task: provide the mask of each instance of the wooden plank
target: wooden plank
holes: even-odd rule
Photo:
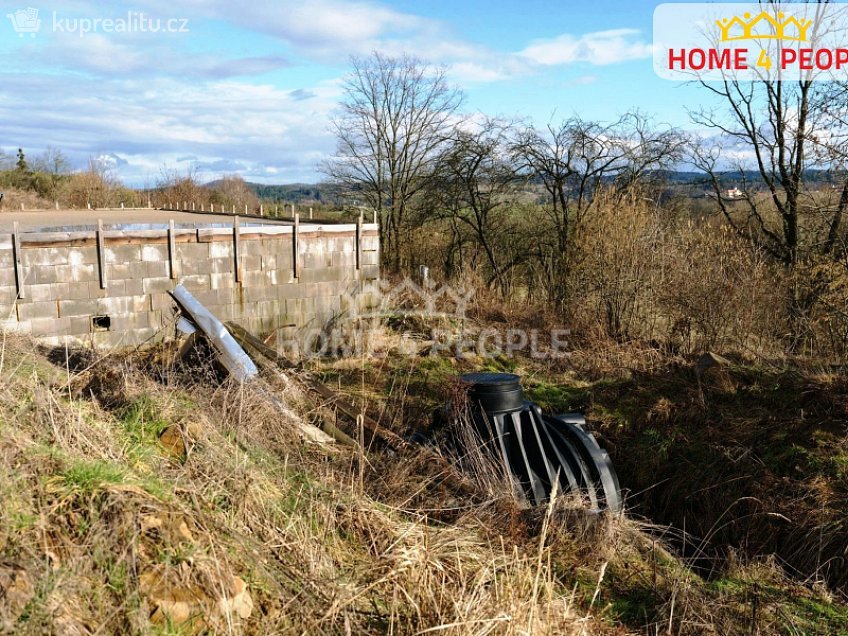
[[[19,222],[13,222],[13,228],[12,239],[16,286],[18,298],[22,299],[26,298],[23,275],[19,226]]]
[[[98,228],[96,232],[97,255],[100,286],[101,289],[107,289],[107,279],[104,244],[103,227],[102,219],[98,219]]]

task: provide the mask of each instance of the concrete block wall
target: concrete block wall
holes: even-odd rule
[[[0,326],[8,331],[29,334],[50,344],[82,344],[100,348],[136,346],[174,335],[175,304],[168,292],[181,283],[221,320],[235,320],[252,332],[262,334],[278,331],[278,341],[295,339],[300,331],[320,329],[330,320],[361,305],[360,291],[379,277],[379,242],[377,225],[365,224],[359,230],[356,225],[301,225],[294,240],[295,227],[272,225],[233,228],[176,229],[171,238],[167,229],[129,232],[114,229],[97,232],[19,233],[20,251],[15,250],[13,235],[0,236]]]

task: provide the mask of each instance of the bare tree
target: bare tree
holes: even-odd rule
[[[494,119],[487,119],[475,130],[458,129],[439,157],[428,194],[428,201],[432,209],[431,218],[448,218],[457,235],[462,236],[464,230],[483,253],[489,272],[485,279],[488,285],[497,287],[504,296],[509,288],[508,273],[527,258],[527,251],[522,245],[525,232],[518,231],[519,218],[516,212],[518,189],[523,182],[511,159],[512,129],[508,123]]]
[[[575,118],[556,124],[550,123],[544,131],[531,126],[523,131],[513,149],[519,163],[528,177],[541,183],[546,193],[547,203],[542,207],[550,232],[542,233],[536,246],[537,258],[550,300],[559,305],[566,300],[568,293],[565,284],[572,232],[581,225],[596,203],[600,189],[605,188],[621,197],[649,173],[669,166],[681,157],[684,140],[678,131],[668,127],[653,127],[649,119],[638,113],[631,113],[608,125]]]
[[[72,169],[71,161],[67,157],[62,151],[56,148],[48,146],[40,156],[35,160],[34,165],[36,171],[43,174],[44,187],[40,188],[46,196],[53,200],[57,199],[62,183],[66,181]]]
[[[715,136],[694,147],[692,163],[707,173],[718,208],[729,225],[740,235],[755,243],[773,257],[790,268],[810,257],[819,256],[832,250],[848,201],[848,180],[840,179],[841,201],[835,206],[823,205],[807,185],[810,172],[839,168],[841,149],[834,141],[841,138],[837,131],[846,129],[842,114],[846,106],[846,92],[837,85],[815,81],[820,72],[812,69],[789,73],[776,64],[774,70],[758,68],[758,80],[740,79],[732,72],[724,73],[722,81],[698,80],[704,88],[715,96],[723,107],[699,109],[690,113],[694,122],[712,131]],[[811,44],[840,36],[835,27],[846,17],[846,9],[824,3],[798,3],[799,10],[812,20]],[[722,178],[731,170],[741,183],[744,196],[742,210],[728,203],[723,195],[728,180]],[[767,11],[780,11],[780,4],[764,2]],[[729,150],[735,158],[729,161],[725,158]],[[752,171],[757,175],[753,180],[747,175]]]
[[[227,209],[235,205],[240,210],[246,205],[252,210],[258,209],[260,205],[259,199],[253,190],[249,187],[244,179],[238,175],[224,175],[214,183],[209,194],[210,203],[222,206]]]
[[[381,223],[381,239],[389,267],[400,270],[402,245],[412,201],[424,186],[432,172],[432,163],[453,128],[462,99],[461,93],[448,84],[445,69],[434,67],[415,57],[389,57],[375,52],[370,58],[352,58],[352,70],[343,83],[344,98],[331,124],[339,142],[337,156],[323,166],[326,174],[366,200],[378,212]]]

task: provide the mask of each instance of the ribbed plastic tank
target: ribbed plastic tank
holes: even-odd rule
[[[520,485],[529,501],[537,505],[542,505],[548,502],[555,483],[559,482],[559,493],[578,493],[585,498],[591,509],[617,511],[622,509],[622,499],[618,479],[608,454],[598,444],[593,435],[586,430],[585,417],[578,413],[545,416],[538,405],[524,399],[519,376],[505,373],[468,373],[459,377],[467,389],[467,395],[475,427],[482,440],[497,442],[488,446],[498,453]]]

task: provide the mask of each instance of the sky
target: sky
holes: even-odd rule
[[[610,121],[635,108],[663,123],[684,127],[690,124],[686,109],[709,99],[701,87],[661,79],[654,74],[651,55],[652,19],[656,4],[639,0],[582,2],[527,0],[456,1],[452,0],[324,0],[228,2],[224,0],[120,0],[108,3],[74,0],[53,3],[0,0],[0,148],[12,155],[19,146],[32,158],[50,147],[61,149],[78,168],[92,158],[108,163],[125,183],[139,187],[153,186],[164,174],[193,172],[204,182],[230,173],[261,183],[318,182],[322,177],[318,164],[336,148],[328,121],[342,96],[340,85],[352,56],[365,56],[376,50],[391,55],[406,53],[446,67],[450,81],[466,93],[465,111],[516,118],[538,125],[578,115],[589,120]]]

